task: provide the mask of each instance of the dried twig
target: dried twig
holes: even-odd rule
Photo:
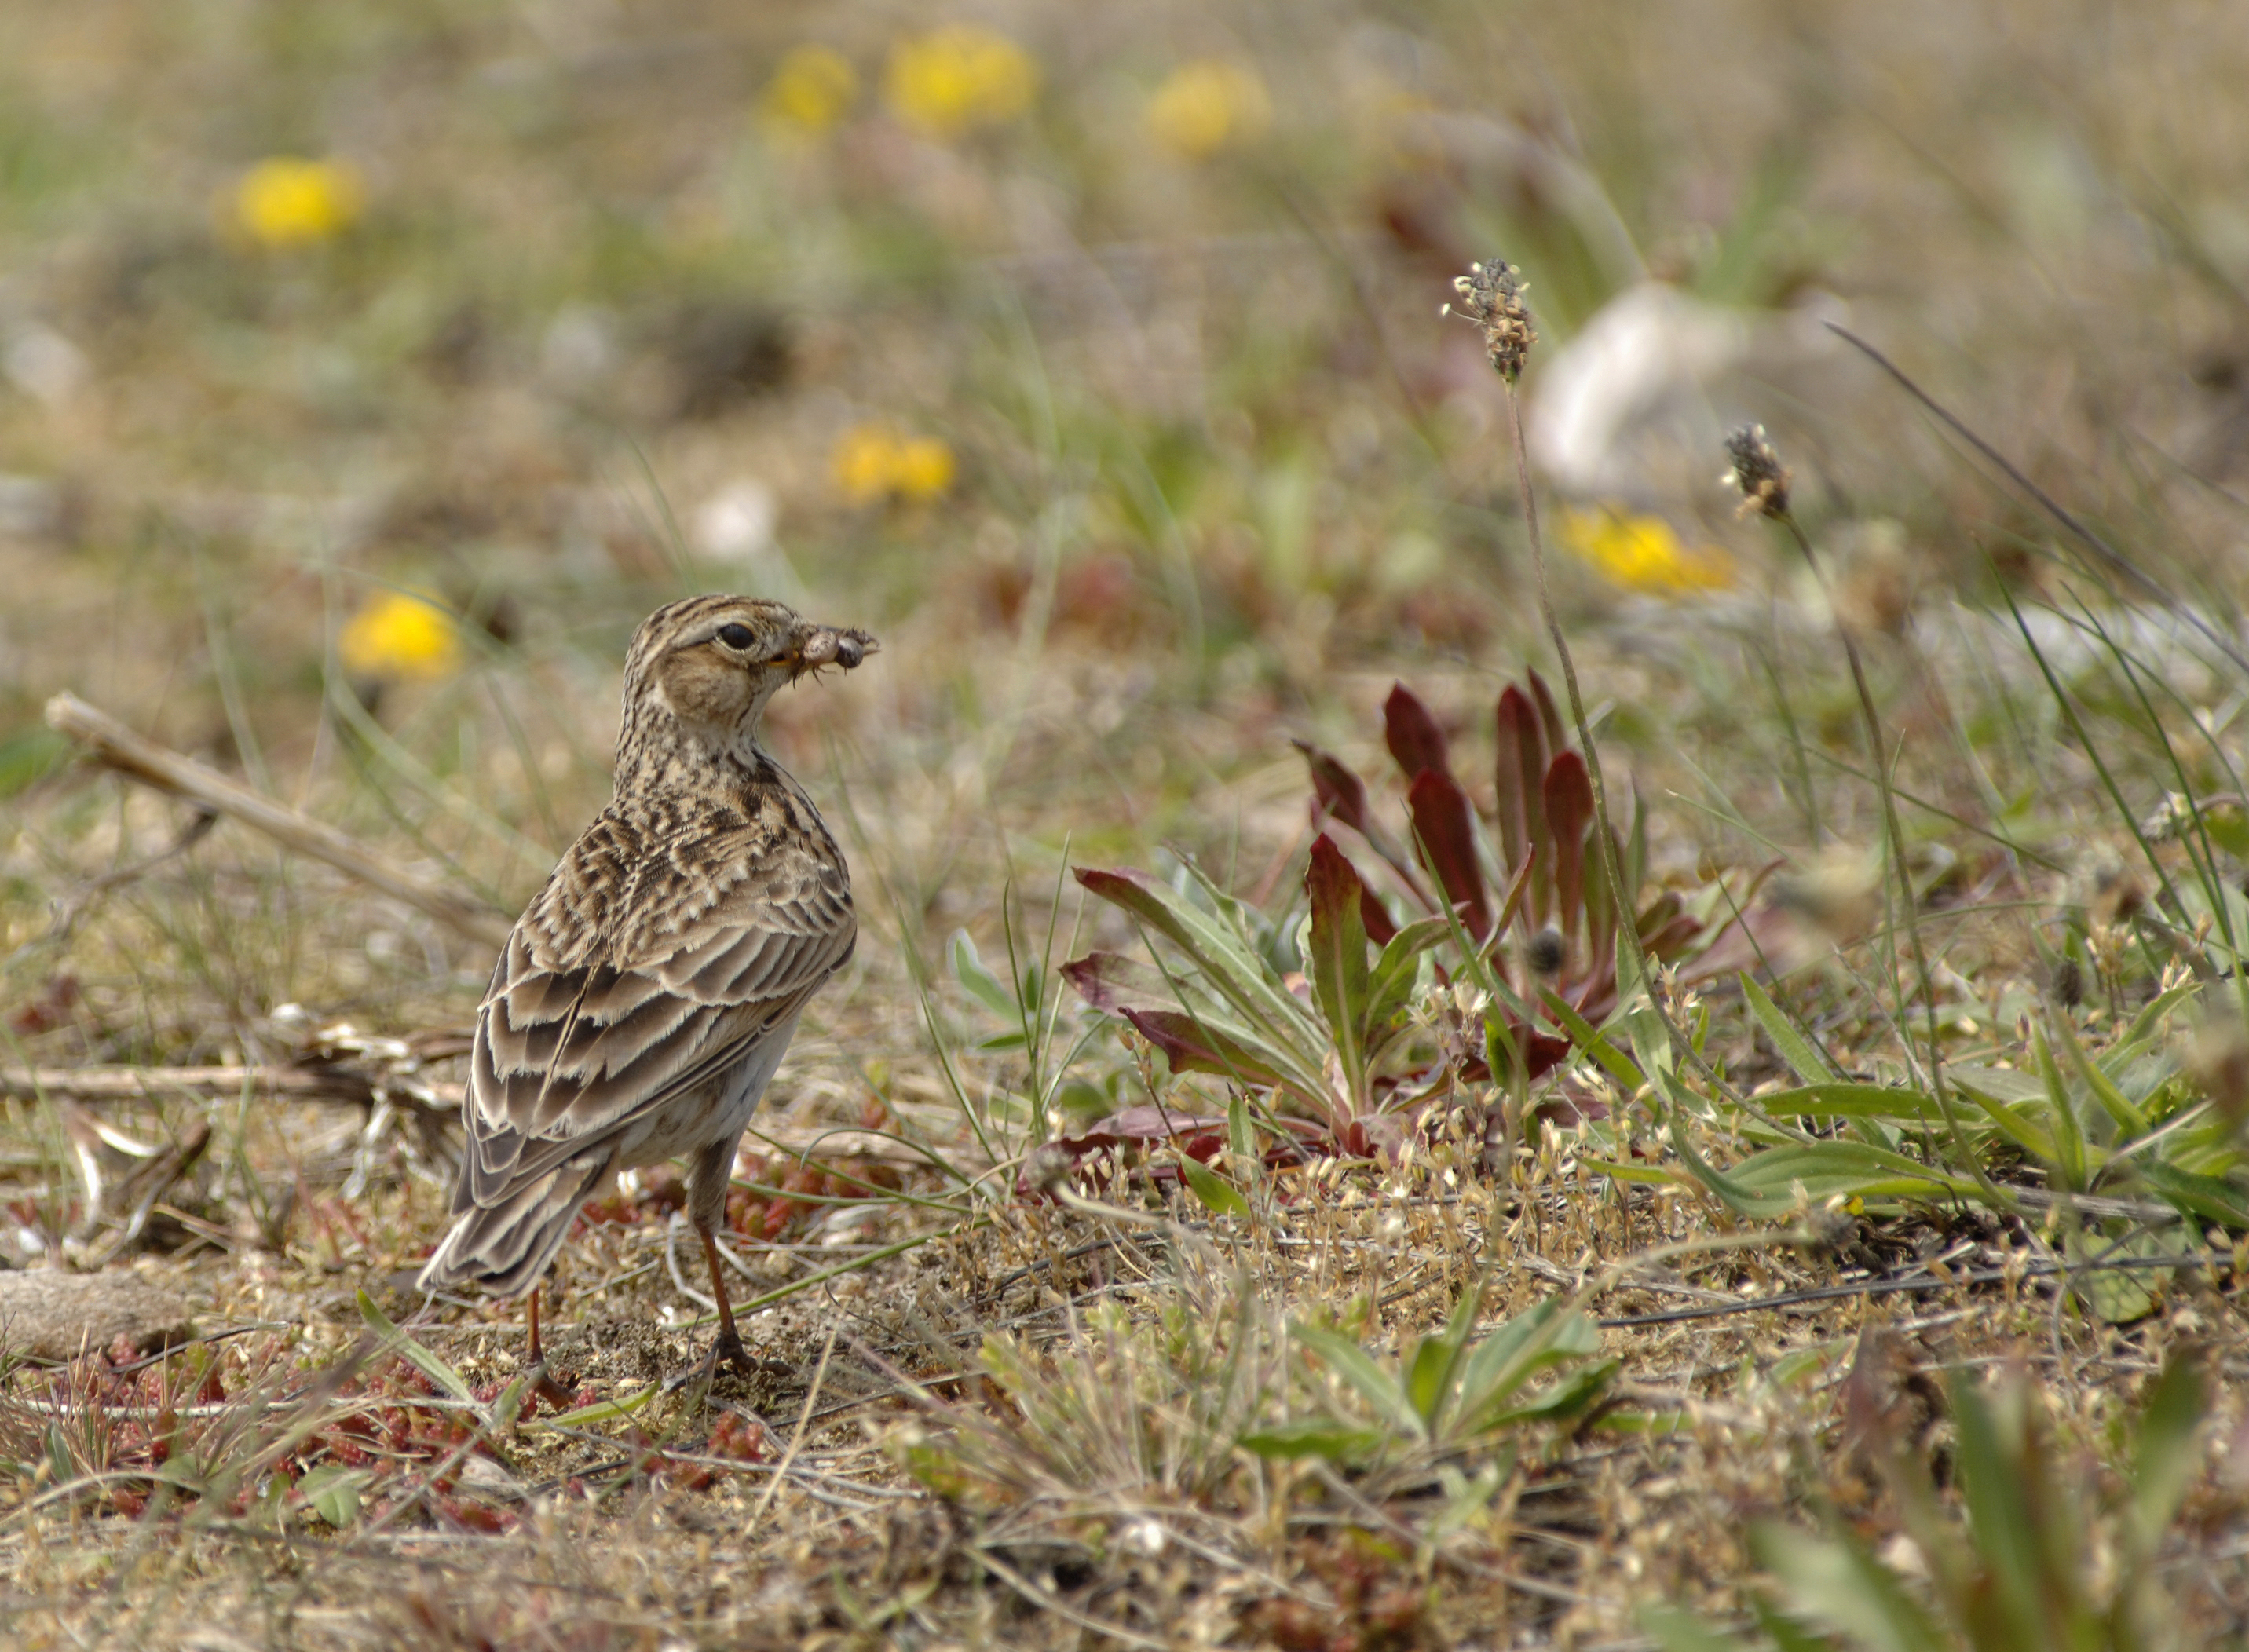
[[[293,851],[320,860],[424,913],[467,939],[497,949],[506,942],[512,920],[476,896],[397,867],[337,829],[240,785],[200,762],[138,734],[103,712],[66,692],[53,696],[45,710],[48,725],[85,746],[97,761],[119,773],[260,830]]]
[[[0,1068],[0,1098],[31,1100],[55,1097],[84,1103],[150,1100],[187,1094],[204,1098],[239,1097],[246,1088],[281,1099],[367,1106],[375,1102],[378,1081],[361,1070],[339,1065],[313,1067],[259,1065],[241,1067],[179,1067],[93,1066],[80,1068]],[[462,1084],[416,1078],[408,1083],[386,1082],[381,1087],[394,1105],[404,1103],[453,1117],[460,1108]]]

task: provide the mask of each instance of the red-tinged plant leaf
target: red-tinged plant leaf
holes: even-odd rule
[[[1583,869],[1588,828],[1593,819],[1594,807],[1589,776],[1584,761],[1574,751],[1564,750],[1551,760],[1543,785],[1544,803],[1554,850],[1555,914],[1566,938],[1574,939],[1579,934],[1583,912]]]
[[[1531,693],[1537,708],[1549,757],[1568,747],[1569,740],[1555,701],[1544,681],[1534,669],[1526,672]]]
[[[1361,884],[1359,904],[1362,926],[1368,938],[1378,946],[1385,946],[1398,933],[1398,926],[1380,900]]]
[[[1567,1038],[1540,1031],[1530,1032],[1526,1044],[1525,1029],[1519,1023],[1510,1022],[1510,1033],[1519,1048],[1525,1048],[1529,1077],[1535,1079],[1568,1060],[1572,1046]],[[1463,1062],[1459,1070],[1462,1080],[1471,1083],[1488,1082],[1493,1077],[1489,1067],[1482,1056],[1471,1056]]]
[[[1384,706],[1386,744],[1409,782],[1425,771],[1450,774],[1445,736],[1422,701],[1401,683],[1395,683]]]
[[[1424,859],[1455,906],[1465,905],[1464,926],[1479,943],[1489,936],[1492,925],[1481,867],[1477,857],[1471,807],[1464,792],[1448,772],[1424,769],[1413,782],[1408,794],[1408,813]]]
[[[1173,1073],[1200,1072],[1227,1077],[1241,1084],[1275,1087],[1284,1082],[1277,1072],[1246,1047],[1186,1014],[1173,1010],[1124,1008],[1119,1012],[1139,1033],[1165,1055]]]
[[[1522,864],[1537,836],[1543,806],[1543,782],[1548,762],[1544,736],[1535,706],[1520,688],[1510,684],[1497,701],[1496,790],[1503,850],[1510,873]]]
[[[1315,792],[1315,826],[1319,827],[1330,816],[1366,836],[1372,836],[1365,788],[1362,779],[1334,756],[1302,740],[1291,741],[1306,761]]]
[[[1227,911],[1207,912],[1186,896],[1141,871],[1077,868],[1073,874],[1087,891],[1118,906],[1177,946],[1186,956],[1199,985],[1224,998],[1241,1022],[1283,1049],[1294,1049],[1294,1041],[1315,1030],[1310,1010],[1290,995]],[[1198,880],[1215,901],[1227,904],[1206,878]],[[1301,1084],[1317,1084],[1317,1070],[1298,1074]]]
[[[1073,877],[1088,891],[1123,909],[1183,946],[1191,944],[1170,907],[1170,892],[1147,874],[1135,869],[1111,870],[1080,867],[1073,870]]]
[[[1315,996],[1335,1043],[1336,1053],[1355,1097],[1364,1094],[1366,1013],[1370,994],[1366,951],[1367,935],[1359,907],[1367,892],[1354,867],[1324,833],[1313,842],[1304,885],[1310,912],[1310,956],[1307,961]]]
[[[1495,926],[1495,933],[1503,934],[1514,919],[1524,898],[1536,860],[1535,855],[1528,855],[1516,870],[1512,880],[1504,893]]]
[[[1224,1132],[1228,1121],[1222,1117],[1206,1117],[1146,1104],[1124,1109],[1092,1123],[1080,1134],[1062,1139],[1058,1145],[1083,1153],[1129,1141],[1161,1140],[1212,1132]]]
[[[1643,940],[1644,948],[1649,955],[1660,961],[1671,961],[1683,955],[1701,934],[1704,926],[1699,919],[1682,912]]]
[[[1645,946],[1649,938],[1672,922],[1683,910],[1682,902],[1675,891],[1663,891],[1638,915],[1636,927]]]
[[[1120,954],[1097,951],[1062,965],[1060,973],[1090,1008],[1113,1014],[1121,1011],[1125,998],[1167,997],[1173,995],[1171,986],[1160,971]]]

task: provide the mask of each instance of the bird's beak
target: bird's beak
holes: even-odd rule
[[[856,668],[866,657],[880,650],[876,638],[862,630],[807,624],[800,629],[793,664],[792,678],[833,664],[846,670]]]

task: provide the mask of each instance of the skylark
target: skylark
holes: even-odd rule
[[[456,1221],[419,1277],[424,1291],[469,1285],[506,1298],[528,1292],[529,1360],[548,1390],[539,1337],[538,1289],[583,1202],[616,1170],[689,1156],[688,1214],[703,1242],[719,1321],[712,1361],[746,1366],[714,1242],[737,1147],[810,997],[851,955],[856,929],[845,859],[808,795],[758,743],[759,719],[776,690],[827,665],[853,668],[878,646],[866,633],[809,624],[780,602],[708,595],[661,608],[639,627],[626,658],[614,800],[578,838],[512,930],[478,1013],[463,1114],[468,1141],[452,1205]]]

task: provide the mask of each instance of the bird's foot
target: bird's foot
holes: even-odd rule
[[[530,1393],[558,1412],[572,1409],[577,1402],[574,1394],[556,1380],[543,1358],[528,1368],[533,1378]]]
[[[737,1332],[723,1330],[716,1337],[705,1369],[712,1375],[721,1370],[730,1370],[743,1377],[786,1375],[794,1369],[785,1362],[752,1355]]]

